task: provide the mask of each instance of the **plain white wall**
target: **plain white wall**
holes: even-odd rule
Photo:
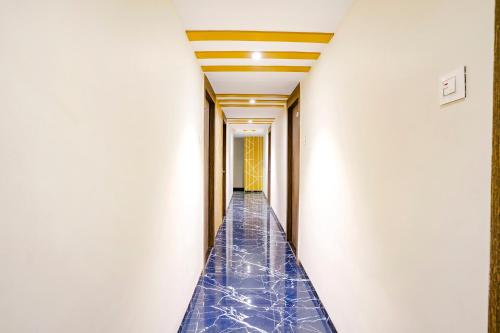
[[[234,149],[233,164],[233,188],[244,188],[244,138],[240,137],[234,137],[234,146],[233,151]]]
[[[287,111],[284,109],[281,115],[278,116],[271,126],[271,181],[271,205],[282,226],[286,231],[287,195]]]
[[[493,32],[494,0],[458,0],[357,0],[351,8],[332,41],[302,85],[301,114],[301,171],[299,256],[339,331],[346,333],[487,332],[492,104]],[[466,99],[440,108],[438,97],[438,78],[464,64],[468,69],[468,95]]]
[[[0,331],[5,333],[38,332],[108,332],[174,332],[178,329],[203,265],[202,156],[203,77],[170,1],[90,1],[4,1],[0,15],[0,74],[0,267]]]

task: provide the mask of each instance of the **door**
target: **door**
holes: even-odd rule
[[[222,168],[222,216],[224,217],[226,214],[226,182],[227,181],[226,177],[227,171],[226,173],[227,165],[227,158],[226,154],[227,150],[226,146],[227,142],[227,126],[225,120],[223,123],[223,143],[222,141],[223,146],[222,159],[223,157]]]
[[[290,97],[288,105],[288,122],[287,126],[288,130],[288,169],[287,176],[288,180],[287,185],[288,189],[287,198],[287,239],[295,253],[297,255],[298,245],[299,204],[299,187],[300,165],[300,101],[299,97],[300,91],[300,87],[297,87]]]
[[[268,169],[267,180],[268,184],[267,185],[267,197],[269,205],[271,204],[271,131],[269,131],[268,136],[268,153],[267,164]]]
[[[263,188],[263,143],[264,139],[263,135],[258,137],[244,137],[244,187],[245,191],[250,192],[262,192]]]
[[[204,118],[204,162],[205,166],[204,185],[205,208],[204,239],[204,251],[205,259],[207,259],[211,249],[214,244],[214,167],[215,158],[214,154],[215,136],[215,104],[209,93],[207,92],[205,97]]]
[[[500,333],[500,236],[500,0],[496,0],[495,28],[494,65],[493,108],[493,144],[492,148],[493,156],[492,160],[491,197],[491,214],[490,271],[489,310],[489,333]]]

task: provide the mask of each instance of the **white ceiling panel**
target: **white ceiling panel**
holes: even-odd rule
[[[231,124],[229,126],[228,124],[228,129],[233,131],[235,137],[258,136],[262,136],[267,135],[269,127],[269,125],[241,124],[243,125],[237,124],[238,125]]]
[[[223,108],[223,111],[227,118],[276,118],[284,112],[284,108],[236,108],[230,107],[232,108]]]
[[[270,72],[207,72],[206,74],[217,94],[231,93],[248,94],[290,94],[297,85],[300,80],[304,77],[306,73]]]
[[[187,30],[254,30],[277,31],[334,32],[352,0],[249,0],[173,0]]]
[[[310,32],[309,38],[302,38],[300,43],[267,41],[263,34],[250,36],[244,33],[221,36],[209,32],[204,34],[189,33],[194,51],[251,51],[314,52],[321,53],[331,35],[325,40],[310,38],[315,33],[333,33],[353,0],[188,0],[173,0],[186,30],[252,31],[275,32]],[[280,68],[273,68],[274,72],[209,72],[205,73],[217,94],[290,94],[307,73],[301,72],[279,72]],[[200,66],[314,66],[316,60],[296,59],[263,59],[259,60],[230,58],[220,59],[199,59]],[[222,38],[243,39],[260,39],[265,41],[209,40]],[[246,108],[236,111],[229,111],[243,114],[254,113]],[[266,109],[258,109],[257,114],[272,114]]]

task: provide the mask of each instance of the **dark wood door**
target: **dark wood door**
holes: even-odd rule
[[[215,104],[208,91],[205,98],[204,129],[204,148],[205,170],[205,218],[205,225],[204,230],[205,238],[204,245],[205,259],[208,258],[209,253],[214,244],[214,182],[215,158],[214,160],[215,144]]]
[[[300,164],[300,106],[299,99],[296,99],[288,109],[288,185],[287,208],[287,237],[295,253],[297,253],[298,243],[299,204],[299,186]]]
[[[226,141],[227,135],[227,126],[225,122],[223,124],[223,149],[222,156],[223,154],[222,171],[222,216],[224,217],[226,214],[226,184],[226,168],[227,170],[226,163],[227,165],[226,149],[227,139]]]
[[[268,156],[267,161],[268,173],[267,178],[268,182],[267,187],[267,197],[269,205],[271,202],[271,155],[271,141],[271,131],[269,131],[268,136]]]
[[[496,1],[495,27],[494,64],[493,108],[493,147],[491,191],[491,215],[490,270],[489,312],[489,333],[500,333],[500,237],[500,0]]]

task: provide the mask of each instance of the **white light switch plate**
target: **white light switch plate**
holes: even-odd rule
[[[458,69],[443,76],[440,80],[439,85],[440,105],[442,105],[458,100],[462,99],[466,97],[466,67],[464,66]]]

